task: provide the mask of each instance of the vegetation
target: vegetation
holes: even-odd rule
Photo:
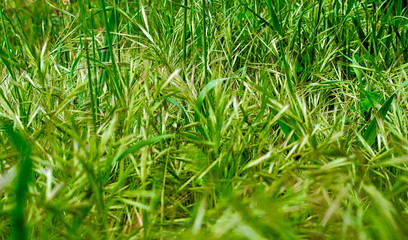
[[[0,68],[0,239],[343,239],[403,239],[408,233],[408,193],[408,100],[406,96],[408,81],[408,9],[404,0],[325,1],[291,0],[138,0],[134,1],[106,0],[71,1],[67,0],[5,0],[0,2]]]

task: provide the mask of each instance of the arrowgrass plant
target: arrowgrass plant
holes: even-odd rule
[[[408,219],[408,101],[406,95],[408,80],[408,8],[403,0],[295,1],[247,0],[227,1],[186,0],[130,1],[103,0],[73,1],[29,1],[12,0],[0,2],[0,189],[0,239],[404,239],[408,231],[405,223]]]

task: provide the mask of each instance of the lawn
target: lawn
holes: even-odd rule
[[[408,8],[405,0],[333,0],[133,0],[2,0],[0,7],[0,239],[26,240],[31,239],[254,239],[405,239],[408,233],[408,27]]]

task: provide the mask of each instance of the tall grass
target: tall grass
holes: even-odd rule
[[[201,17],[202,26],[203,52],[203,60],[204,78],[204,82],[207,83],[208,71],[207,59],[208,55],[207,42],[207,28],[206,19],[207,13],[206,0],[202,0],[202,19]]]
[[[407,158],[408,154],[407,71],[408,9],[404,1],[272,1],[268,0],[210,1],[203,0],[117,1],[14,1],[0,2],[0,69],[0,239],[378,239],[404,239],[407,233]]]

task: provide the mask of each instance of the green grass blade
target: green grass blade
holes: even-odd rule
[[[29,192],[28,187],[32,180],[32,163],[30,157],[31,152],[31,148],[29,144],[18,132],[13,129],[12,125],[6,123],[5,129],[10,141],[14,147],[18,151],[19,157],[18,166],[18,170],[15,188],[15,205],[12,212],[13,225],[12,226],[12,239],[20,240],[29,239],[29,232],[27,224],[27,219],[26,206],[28,198]]]

